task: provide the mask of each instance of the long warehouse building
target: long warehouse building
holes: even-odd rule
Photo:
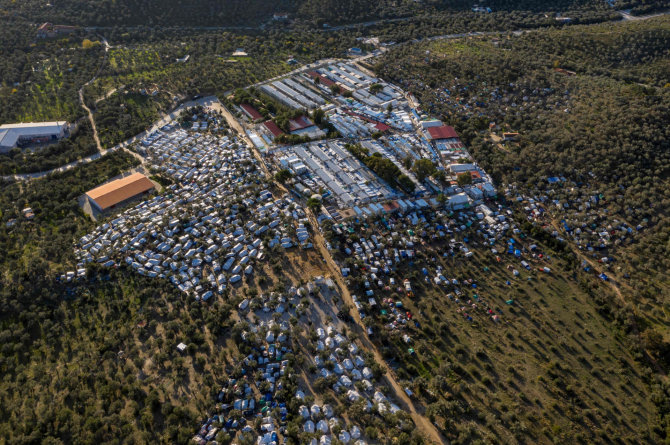
[[[109,182],[87,192],[86,195],[92,206],[99,211],[103,212],[116,206],[127,202],[134,198],[139,196],[154,189],[154,184],[143,173],[135,173],[125,177]]]
[[[69,128],[67,122],[63,121],[55,122],[27,123],[8,124],[0,125],[0,152],[7,151],[13,148],[21,145],[38,143],[42,144],[47,143],[54,142],[66,136]]]

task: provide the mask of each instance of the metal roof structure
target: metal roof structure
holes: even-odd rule
[[[67,125],[66,121],[57,121],[53,122],[27,123],[8,124],[0,125],[0,147],[12,147],[16,146],[20,138],[39,137],[62,136]]]
[[[154,188],[154,184],[142,173],[135,173],[126,177],[109,182],[87,192],[86,195],[95,202],[98,207],[102,210],[107,209],[117,204]]]

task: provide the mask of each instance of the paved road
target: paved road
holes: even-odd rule
[[[360,338],[366,348],[374,354],[376,361],[385,368],[385,378],[393,392],[394,397],[409,413],[417,427],[430,442],[436,444],[448,442],[426,416],[419,412],[412,401],[397,381],[394,374],[373,343],[368,338],[360,316],[356,313],[357,330]],[[308,211],[314,234],[315,244],[320,252],[340,290],[344,300],[349,307],[354,307],[353,300],[335,262],[327,248],[325,240],[319,229],[319,225],[313,213]],[[266,176],[270,179],[271,175],[261,155],[249,139],[243,127],[234,117],[227,108],[217,100],[209,102],[210,107],[222,113],[232,128],[238,132],[248,143],[254,155],[260,162]],[[281,184],[277,184],[283,191],[288,192]]]
[[[378,56],[385,51],[375,51],[375,52],[360,56],[345,58],[337,58],[321,59],[315,62],[301,66],[293,70],[276,76],[272,78],[263,80],[249,86],[246,88],[256,87],[295,75],[303,72],[317,69],[324,66],[339,62],[359,62]],[[227,96],[234,92],[230,89],[223,94]]]
[[[83,164],[89,163],[109,154],[122,149],[131,154],[143,163],[145,162],[145,158],[133,151],[127,148],[134,143],[138,142],[143,139],[146,135],[151,133],[174,120],[184,108],[186,108],[198,105],[206,106],[219,100],[213,96],[209,96],[193,101],[189,101],[182,104],[170,112],[163,115],[159,121],[155,122],[151,128],[115,146],[108,149],[102,149],[97,153],[50,170],[40,172],[2,176],[2,179],[6,180],[27,181],[35,179],[43,178],[51,174],[64,172]]]
[[[400,17],[402,18],[383,19],[354,23],[318,29],[318,31],[323,32],[327,32],[338,31],[348,29],[352,29],[362,27],[364,28],[380,24],[391,23],[395,23],[408,21],[413,20],[421,20],[422,17]]]

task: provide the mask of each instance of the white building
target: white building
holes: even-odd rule
[[[68,124],[64,121],[58,121],[56,122],[28,123],[8,124],[0,125],[0,152],[9,150],[21,144],[42,143],[54,142],[66,136],[68,129]]]
[[[435,119],[431,119],[431,120],[420,121],[421,128],[425,130],[432,127],[439,127],[443,125],[444,124],[440,121]]]

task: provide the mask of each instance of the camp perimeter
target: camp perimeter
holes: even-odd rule
[[[497,385],[467,363],[464,347],[453,363],[444,353],[445,346],[465,333],[480,344],[471,358],[489,368],[490,356],[505,362],[504,346],[525,319],[531,320],[541,311],[566,313],[562,301],[544,295],[578,295],[580,303],[585,298],[577,286],[553,274],[566,266],[565,245],[553,239],[543,244],[530,237],[528,221],[517,220],[514,205],[539,212],[536,202],[511,187],[497,190],[489,174],[477,164],[454,128],[423,112],[416,99],[396,85],[383,81],[355,60],[328,59],[220,98],[200,98],[129,146],[142,161],[141,166],[91,190],[80,199],[100,225],[75,243],[76,267],[60,275],[62,284],[85,280],[92,266],[101,271],[117,269],[170,283],[182,293],[183,303],[209,309],[224,301],[232,305],[232,330],[224,343],[211,346],[236,356],[236,365],[225,369],[225,378],[211,388],[211,405],[193,428],[191,440],[199,445],[225,443],[276,445],[281,443],[338,444],[403,443],[447,443],[455,438],[448,410],[466,406],[470,396],[459,390],[458,382],[479,377],[487,388]],[[528,384],[523,370],[510,362],[507,369],[540,405],[545,381],[533,377]],[[186,335],[175,339],[174,355],[187,357],[197,348]],[[560,315],[538,330],[555,333],[564,322]],[[592,351],[603,355],[613,344],[603,340]],[[478,336],[493,334],[501,339],[494,345]],[[511,439],[502,427],[494,441]],[[593,320],[596,313],[587,311],[578,318]],[[553,370],[572,365],[551,364]],[[504,385],[516,388],[510,377]]]
[[[386,329],[401,332],[407,323],[418,323],[400,300],[387,298],[395,288],[407,297],[412,297],[412,282],[397,275],[403,263],[411,262],[420,241],[413,228],[424,222],[432,223],[443,241],[474,223],[487,232],[492,244],[511,228],[504,212],[486,204],[497,195],[490,178],[473,160],[453,128],[425,115],[406,92],[377,78],[354,62],[328,61],[225,99],[231,110],[215,99],[199,109],[185,110],[181,125],[173,121],[145,137],[135,147],[150,169],[170,182],[161,192],[140,172],[87,191],[85,200],[104,223],[76,243],[77,269],[61,275],[62,282],[75,281],[85,276],[87,264],[95,262],[106,268],[128,267],[145,276],[168,280],[198,305],[244,291],[269,257],[285,256],[289,262],[296,251],[314,250],[315,242],[331,251],[331,243],[323,240],[323,232],[333,227],[353,233],[368,220],[385,220],[385,230],[341,250],[366,265],[357,271],[337,255],[328,259],[338,277],[307,276],[282,291],[244,299],[238,306],[242,340],[248,344],[241,377],[229,381],[216,397],[214,409],[192,439],[199,444],[212,443],[223,434],[261,444],[279,443],[287,435],[286,422],[290,407],[299,410],[305,440],[311,444],[375,442],[378,437],[356,419],[339,417],[330,404],[319,404],[304,394],[316,380],[298,381],[292,394],[283,391],[290,356],[298,346],[289,340],[295,327],[287,321],[308,311],[304,298],[325,298],[333,317],[318,313],[310,316],[318,337],[311,357],[319,378],[371,416],[402,413],[407,422],[411,418],[406,400],[413,392],[408,388],[389,392],[381,385],[383,372],[369,350],[367,357],[358,350],[363,345],[345,337],[352,316],[335,303],[344,300],[358,309],[358,321],[366,317],[361,301],[368,307],[381,307],[392,319]],[[363,295],[350,296],[342,279],[360,274],[367,278]],[[426,273],[439,286],[455,286],[457,281],[439,267]],[[218,134],[223,110],[236,134]],[[459,248],[469,257],[468,248],[452,239],[451,252]],[[438,439],[439,433],[430,425],[421,433]],[[411,336],[405,331],[402,338],[413,355]],[[415,161],[425,160],[425,171],[410,168]],[[500,314],[488,308],[490,320],[497,323]],[[376,335],[369,326],[360,335]],[[257,429],[253,420],[257,415],[262,421]],[[182,342],[177,349],[183,353],[188,346]]]

